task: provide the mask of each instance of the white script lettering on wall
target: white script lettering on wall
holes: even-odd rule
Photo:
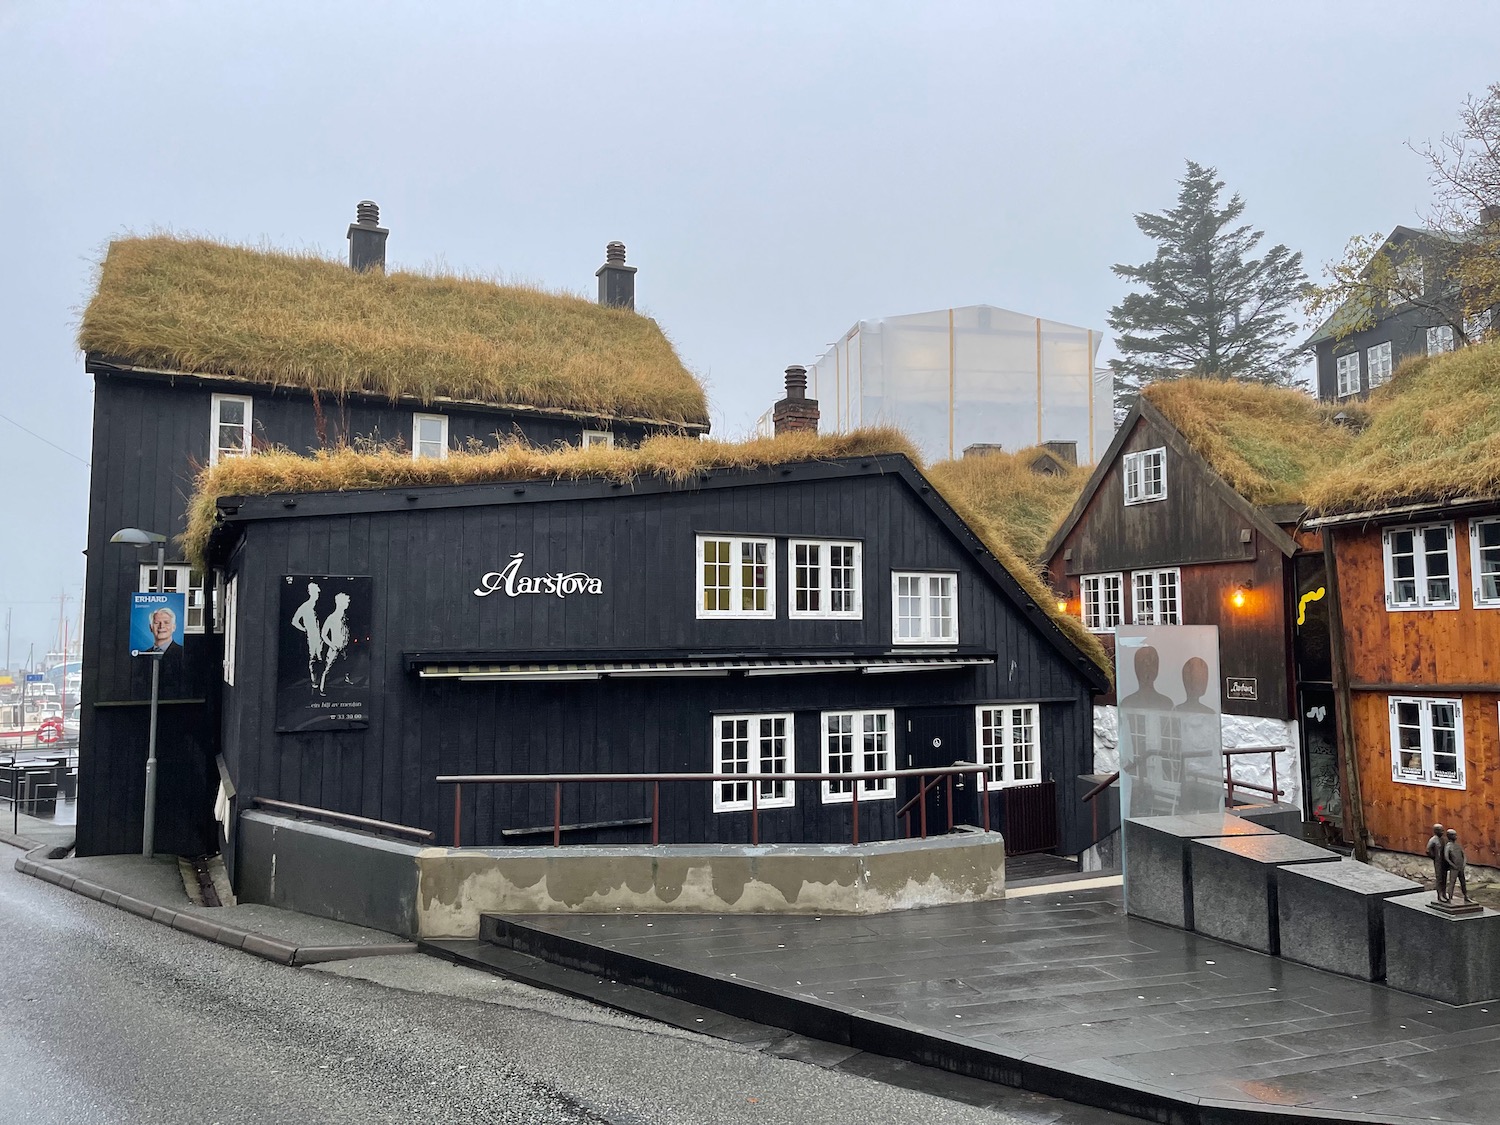
[[[475,596],[484,597],[499,591],[511,597],[528,594],[551,595],[562,598],[572,594],[602,595],[602,580],[582,572],[524,575],[519,573],[525,557],[523,552],[512,555],[510,562],[500,572],[489,572],[483,575],[479,587],[473,591]]]

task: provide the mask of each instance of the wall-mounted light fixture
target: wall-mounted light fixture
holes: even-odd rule
[[[1241,609],[1245,607],[1248,599],[1248,591],[1253,589],[1253,581],[1247,580],[1237,586],[1231,595],[1230,600],[1232,605],[1237,609]]]

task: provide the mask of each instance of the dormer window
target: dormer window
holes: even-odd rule
[[[211,417],[211,431],[212,437],[209,461],[210,465],[217,464],[222,457],[248,456],[252,448],[253,418],[253,400],[246,396],[214,394],[212,398]]]
[[[615,444],[614,434],[610,431],[586,429],[582,431],[582,448],[589,448],[595,446],[603,446],[607,448],[613,448]]]
[[[1392,308],[1408,302],[1425,293],[1425,279],[1422,259],[1414,257],[1403,262],[1396,267],[1394,284],[1387,289],[1387,302]]]
[[[413,416],[412,440],[411,444],[413,459],[445,459],[448,455],[448,420],[445,415],[425,414],[417,414]]]
[[[1165,473],[1165,447],[1126,454],[1123,459],[1124,503],[1130,505],[1166,499],[1167,492]]]

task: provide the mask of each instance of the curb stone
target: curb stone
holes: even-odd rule
[[[303,946],[238,927],[218,923],[203,914],[176,910],[127,895],[53,867],[45,861],[52,858],[51,847],[22,840],[22,845],[33,849],[14,862],[14,870],[23,874],[184,933],[284,965],[297,966],[363,957],[414,954],[418,951],[416,942],[397,942],[367,945],[317,945]]]

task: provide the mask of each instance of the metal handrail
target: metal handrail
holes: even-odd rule
[[[1234,792],[1236,787],[1268,795],[1276,799],[1284,795],[1284,791],[1280,789],[1277,772],[1277,754],[1291,749],[1284,746],[1239,747],[1227,748],[1222,750],[1225,768],[1226,799],[1231,805],[1234,801]],[[1234,757],[1247,754],[1269,754],[1271,765],[1271,786],[1267,787],[1249,781],[1237,781],[1233,776],[1232,770]]]
[[[314,816],[359,826],[377,829],[388,832],[407,834],[421,839],[434,840],[436,835],[432,831],[339,812],[261,797],[253,797],[252,804],[265,808],[293,812],[301,815]]]
[[[651,783],[653,787],[651,824],[653,846],[660,843],[660,786],[662,782],[750,783],[752,844],[759,844],[760,787],[765,782],[832,781],[851,783],[851,843],[859,844],[859,781],[913,777],[940,779],[947,776],[949,789],[948,811],[949,831],[953,826],[952,799],[952,776],[973,773],[979,777],[979,792],[984,793],[983,777],[988,768],[977,763],[957,763],[951,766],[920,769],[832,773],[792,772],[767,774],[674,772],[653,774],[634,773],[562,774],[553,773],[516,774],[438,775],[437,784],[454,784],[454,848],[461,847],[462,787],[466,784],[553,784],[553,847],[561,846],[561,819],[562,785],[572,783]],[[983,804],[983,830],[990,831],[989,803],[986,799]],[[922,804],[922,839],[926,838],[926,805]],[[924,795],[930,786],[924,782],[919,795]]]

